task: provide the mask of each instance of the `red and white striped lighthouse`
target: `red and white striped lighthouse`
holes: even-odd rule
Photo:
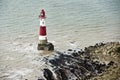
[[[47,36],[45,35],[47,35],[45,22],[46,14],[45,16],[45,11],[42,9],[39,16],[40,24],[39,37],[39,41],[37,49],[39,50],[43,50],[47,51],[45,50],[49,51],[53,51],[54,49],[54,45],[51,43],[47,41]]]
[[[40,24],[39,37],[39,43],[42,44],[46,44],[47,42],[46,30],[45,19],[46,18],[45,11],[42,9],[39,16]]]

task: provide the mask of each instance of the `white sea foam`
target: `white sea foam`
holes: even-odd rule
[[[36,45],[36,44],[27,43],[21,44],[23,43],[13,42],[14,43],[10,45],[12,46],[8,49],[12,51],[24,52],[29,53],[33,53],[37,52]]]
[[[15,58],[8,56],[7,55],[5,60],[15,60]]]
[[[21,69],[17,69],[9,70],[8,73],[9,74],[11,75],[7,78],[10,78],[15,79],[17,77],[23,76],[29,74],[33,72],[33,70],[32,69],[22,68]]]

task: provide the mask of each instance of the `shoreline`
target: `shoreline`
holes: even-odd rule
[[[11,67],[9,66],[6,67],[5,71],[1,69],[2,70],[0,74],[1,74],[0,79],[3,80],[15,80],[13,79],[22,80],[119,80],[120,78],[120,58],[119,60],[120,54],[120,42],[109,42],[105,43],[96,43],[95,45],[86,47],[83,49],[78,48],[76,49],[72,48],[74,49],[69,48],[68,50],[60,51],[55,51],[49,54],[39,54],[41,55],[35,54],[31,56],[30,54],[23,55],[23,59],[28,59],[28,60],[24,62],[24,65],[16,64],[17,68],[11,65]]]
[[[55,52],[58,54],[56,55],[50,59],[52,57],[46,57],[46,61],[45,59],[46,65],[48,65],[52,68],[51,69],[47,68],[43,68],[43,75],[46,80],[70,80],[74,79],[81,80],[109,80],[116,80],[120,79],[120,58],[119,60],[120,54],[120,43],[118,42],[110,42],[106,43],[98,43],[93,46],[85,47],[85,49],[83,50],[75,50],[69,49],[65,52]],[[40,80],[45,80],[43,79],[37,79]]]

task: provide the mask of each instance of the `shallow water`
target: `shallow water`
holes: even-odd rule
[[[2,80],[1,76],[8,75],[6,76],[11,78],[7,79],[13,79],[10,76],[14,77],[21,79],[21,75],[25,75],[29,76],[31,74],[29,73],[36,75],[37,72],[40,73],[36,70],[40,67],[39,65],[43,63],[35,60],[33,60],[37,57],[41,57],[36,55],[36,53],[38,53],[36,49],[38,40],[39,26],[39,18],[38,20],[39,11],[44,8],[46,12],[47,18],[46,17],[47,32],[48,40],[54,44],[56,50],[63,51],[69,48],[83,48],[86,46],[92,45],[98,42],[120,41],[120,4],[119,6],[120,0],[93,0],[95,1],[89,0],[71,0],[67,1],[63,0],[51,0],[47,1],[41,0],[42,1],[36,0],[0,0],[0,73],[0,77]],[[17,69],[21,70],[21,71],[21,73],[15,73]],[[23,72],[22,71],[26,70],[27,71]],[[12,71],[14,72],[9,72]]]

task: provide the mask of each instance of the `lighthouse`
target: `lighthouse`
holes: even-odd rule
[[[46,16],[44,9],[42,9],[39,16],[40,23],[39,36],[38,46],[37,49],[40,50],[50,51],[54,50],[54,45],[51,43],[47,41],[47,34],[45,22]]]

